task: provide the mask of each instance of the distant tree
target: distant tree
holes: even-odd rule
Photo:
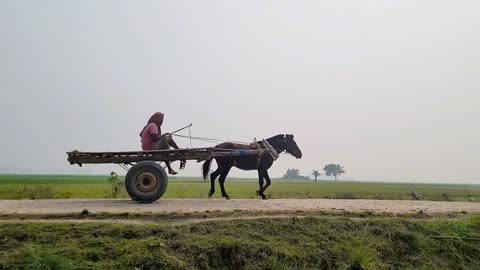
[[[283,177],[283,179],[298,179],[300,175],[299,170],[297,169],[287,169],[287,171]]]
[[[321,175],[321,173],[317,170],[313,170],[312,175],[314,176],[315,180],[316,181],[317,181],[317,177]]]
[[[300,173],[298,169],[288,169],[284,176],[283,175],[282,179],[291,179],[302,180],[309,179],[309,177],[308,176],[304,176],[300,175]]]
[[[343,167],[344,166],[342,166],[338,164],[326,164],[323,170],[325,171],[325,175],[330,176],[335,176],[335,181],[337,181],[337,176],[341,175],[345,173],[346,173]]]

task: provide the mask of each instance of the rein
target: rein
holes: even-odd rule
[[[177,134],[171,134],[174,136],[182,138],[186,138],[191,140],[195,140],[202,141],[210,143],[218,143],[229,142],[242,144],[246,144],[248,145],[252,143],[241,141],[230,140],[222,139],[217,139],[213,138],[201,137],[191,136],[191,132],[189,136]],[[287,154],[289,153],[284,153],[288,148],[289,147],[293,150],[293,154],[291,154],[296,156],[297,152],[294,147],[292,147],[291,143],[287,140],[285,134],[283,138],[285,144],[287,145],[287,148],[282,150],[283,149],[277,148],[272,146],[272,148],[276,150],[279,154]]]
[[[228,140],[222,139],[218,139],[202,137],[189,136],[177,134],[173,134],[171,135],[183,138],[189,138],[193,140],[204,141],[204,142],[215,143],[229,142],[243,144],[248,144],[250,143],[239,141]]]

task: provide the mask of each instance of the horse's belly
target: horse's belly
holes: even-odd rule
[[[258,165],[256,160],[251,159],[249,160],[234,160],[233,165],[234,166],[239,169],[244,170],[256,170]]]

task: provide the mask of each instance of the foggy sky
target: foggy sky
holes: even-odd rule
[[[169,132],[193,122],[192,135],[244,141],[269,137],[281,133],[293,133],[304,154],[301,160],[282,155],[271,170],[270,176],[280,177],[287,168],[299,168],[304,175],[329,163],[341,163],[348,173],[343,179],[480,183],[480,48],[480,3],[476,1],[174,1],[20,1],[1,0],[0,5],[0,152],[0,173],[108,173],[113,169],[121,171],[117,166],[99,165],[72,166],[67,163],[65,152],[75,149],[86,151],[140,150],[139,132],[153,112],[160,111],[166,114],[163,130]],[[180,175],[200,176],[200,166],[192,160]],[[256,177],[255,171],[246,173],[235,169],[230,175]],[[181,146],[190,147],[189,140],[178,140]],[[193,147],[213,145],[194,141]]]

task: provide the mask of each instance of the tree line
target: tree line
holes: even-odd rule
[[[324,166],[323,170],[326,176],[333,176],[335,177],[335,181],[337,181],[337,176],[341,176],[341,175],[346,173],[343,166],[342,166],[338,164],[328,164]],[[300,180],[304,179],[306,180],[311,178],[308,176],[304,176],[300,175],[300,173],[298,169],[287,169],[286,173],[285,174],[282,178],[283,179],[291,179]],[[319,170],[313,170],[312,174],[314,177],[315,181],[317,181],[317,178],[322,175]]]

